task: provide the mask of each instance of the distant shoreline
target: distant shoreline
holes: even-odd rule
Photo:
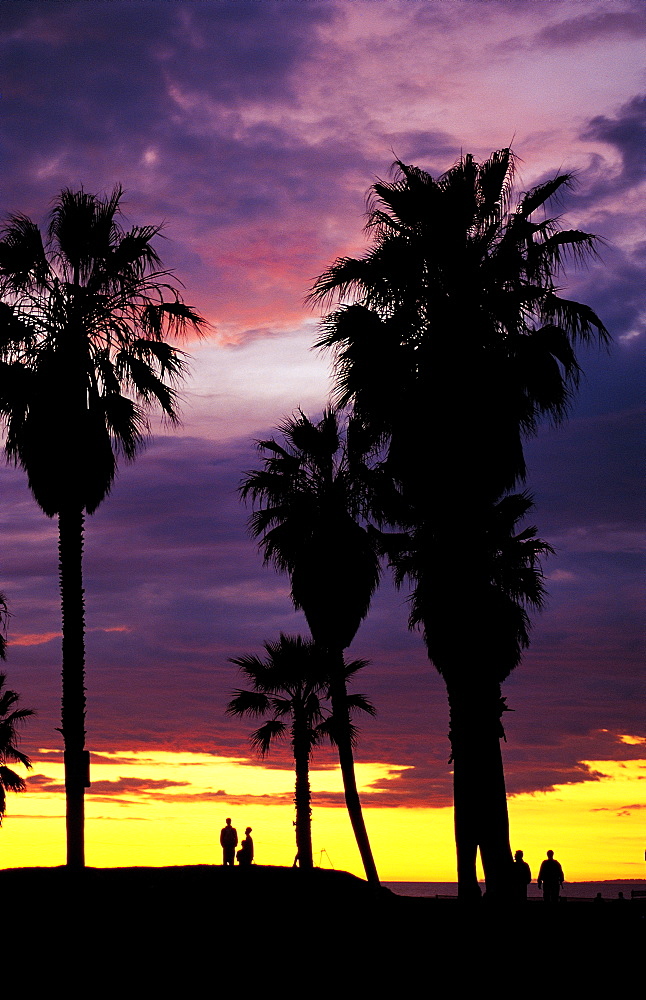
[[[561,892],[563,898],[575,900],[594,899],[600,892],[603,899],[608,901],[617,900],[619,892],[623,892],[625,898],[630,899],[630,893],[633,889],[646,890],[646,879],[632,878],[634,879],[614,879],[565,882]],[[420,898],[449,897],[457,897],[457,882],[403,881],[384,880],[381,884],[398,895]],[[528,887],[528,900],[542,900],[542,895],[534,879]],[[484,881],[480,883],[483,893],[485,888]]]

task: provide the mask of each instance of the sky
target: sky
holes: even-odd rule
[[[254,828],[258,861],[288,865],[293,859],[293,785],[288,745],[261,764],[248,749],[249,722],[226,718],[225,707],[239,681],[229,657],[259,652],[281,632],[306,633],[305,620],[291,608],[288,580],[262,564],[235,491],[244,472],[258,466],[255,445],[298,408],[319,415],[330,392],[330,359],[312,349],[321,315],[304,303],[313,281],[335,258],[365,250],[365,199],[372,182],[390,175],[395,157],[439,175],[467,151],[480,159],[511,144],[518,157],[518,192],[567,169],[577,180],[558,208],[564,227],[586,229],[602,238],[600,259],[567,274],[564,294],[593,306],[612,334],[613,348],[581,351],[585,378],[566,425],[545,428],[527,444],[528,486],[536,498],[535,524],[557,552],[544,565],[550,600],[534,625],[531,649],[504,687],[509,706],[504,747],[513,849],[522,848],[533,867],[553,848],[570,878],[643,878],[646,764],[639,603],[644,541],[638,457],[643,416],[639,387],[645,340],[646,7],[641,0],[322,0],[0,0],[0,215],[21,212],[44,224],[53,198],[64,187],[103,193],[122,183],[126,224],[164,223],[158,251],[184,285],[184,296],[210,323],[208,339],[185,345],[192,358],[178,431],[152,420],[153,439],[133,465],[122,464],[112,494],[88,521],[86,544],[88,744],[93,754],[93,784],[87,795],[89,865],[210,863],[219,861],[218,833],[226,815]],[[357,770],[378,869],[389,881],[454,879],[447,703],[443,684],[427,661],[421,635],[407,631],[407,592],[394,590],[388,572],[349,653],[369,659],[355,686],[375,703],[378,715],[362,723]],[[60,864],[64,858],[56,526],[36,507],[20,469],[2,468],[0,582],[11,610],[6,681],[37,714],[23,730],[21,747],[35,760],[26,794],[11,797],[0,837],[0,866]],[[314,758],[314,853],[319,862],[361,873],[331,752],[322,748]]]

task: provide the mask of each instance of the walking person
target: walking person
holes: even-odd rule
[[[527,887],[531,882],[531,872],[529,864],[523,860],[524,852],[521,850],[517,850],[514,855],[513,876],[514,894],[516,899],[520,902],[526,901],[527,897]]]
[[[238,837],[236,829],[231,826],[231,818],[226,818],[225,823],[225,827],[221,830],[220,837],[220,841],[223,851],[223,866],[234,866],[235,862],[235,849],[238,843]]]
[[[559,899],[560,889],[564,881],[564,874],[560,863],[554,859],[554,852],[548,849],[547,854],[547,859],[542,862],[537,881],[539,891],[542,887],[544,901],[548,903],[556,903]]]

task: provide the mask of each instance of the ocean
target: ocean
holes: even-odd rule
[[[630,900],[631,896],[631,890],[639,890],[646,891],[646,879],[634,879],[632,880],[613,880],[593,882],[565,882],[561,891],[561,895],[566,898],[581,899],[594,899],[599,892],[604,900],[617,900],[619,892],[623,892],[625,899]],[[423,897],[446,896],[452,896],[457,897],[457,882],[382,882],[382,884],[398,895]],[[534,881],[528,888],[528,899],[541,899],[542,895]],[[480,883],[483,891],[485,883]]]

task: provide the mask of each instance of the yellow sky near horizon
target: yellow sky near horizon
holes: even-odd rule
[[[93,755],[92,787],[86,801],[86,863],[94,867],[153,866],[220,863],[219,830],[229,814],[240,832],[252,825],[258,863],[290,865],[294,856],[293,772],[285,769],[263,767],[259,762],[200,754],[157,752],[121,752]],[[585,761],[591,771],[604,775],[597,780],[558,786],[549,792],[509,796],[512,849],[522,849],[535,874],[547,849],[554,849],[569,881],[645,878],[643,818],[646,759],[620,761]],[[358,763],[357,778],[365,808],[366,822],[382,881],[455,881],[455,863],[451,808],[422,808],[370,806],[375,781],[381,794],[405,767],[399,764]],[[43,750],[36,764],[38,790],[9,796],[8,809],[0,836],[0,865],[5,868],[64,864],[65,834],[62,754]],[[313,768],[311,774],[313,793],[313,844],[316,863],[363,875],[346,811],[340,805],[317,805],[317,799],[340,795],[342,788],[339,768]],[[638,750],[639,738],[627,738]],[[226,793],[235,786],[236,796]]]

